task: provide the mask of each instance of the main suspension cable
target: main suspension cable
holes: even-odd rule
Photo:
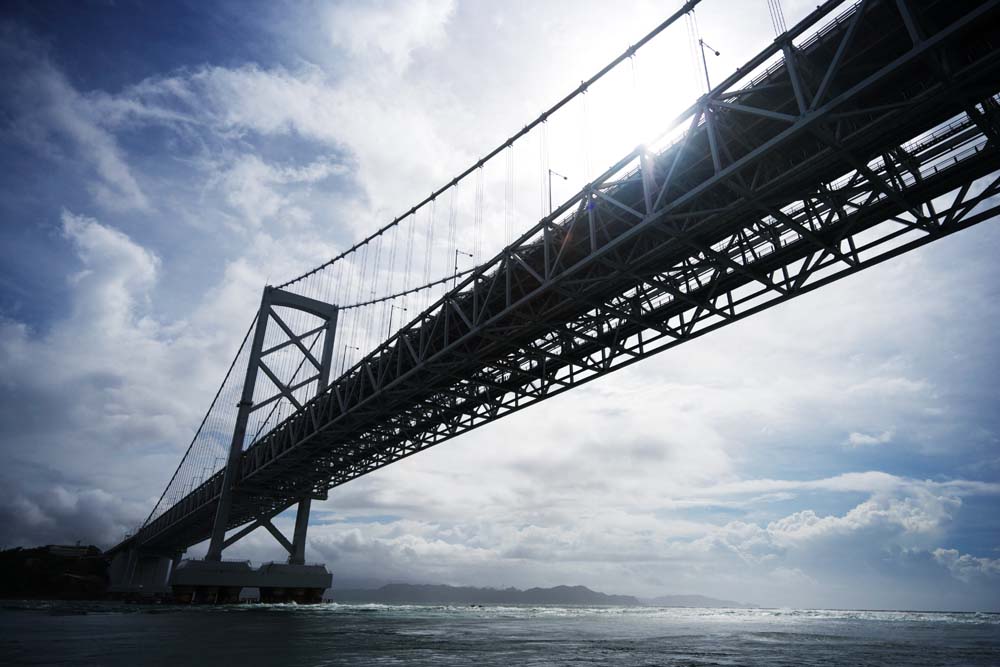
[[[452,273],[446,276],[418,286],[402,291],[365,301],[341,306],[337,306],[339,310],[345,310],[354,309],[396,299],[417,292],[451,281],[457,277],[462,278],[474,272],[477,267],[473,267],[468,269]]]
[[[381,236],[442,194],[475,171],[540,124],[546,121],[550,116],[580,95],[642,47],[699,4],[702,0],[688,0],[674,13],[654,28],[636,43],[630,46],[621,54],[560,100],[540,114],[540,116],[509,137],[475,163],[470,166],[409,210],[394,219],[338,255],[306,272],[277,286],[282,289],[303,280],[340,260]]]
[[[258,316],[256,312],[254,317],[231,363],[221,384],[215,395],[182,459],[158,500],[142,525],[144,526],[149,522],[166,495],[192,450],[213,410],[246,344],[257,322]]]

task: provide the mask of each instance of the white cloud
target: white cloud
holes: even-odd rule
[[[18,494],[66,529],[72,513],[61,511],[58,500],[68,493],[86,501],[92,489],[80,485],[99,483],[101,499],[112,492],[129,500],[113,516],[137,521],[142,508],[160,491],[150,486],[150,480],[166,480],[222,374],[244,319],[225,322],[197,320],[164,322],[154,317],[151,296],[159,275],[160,259],[124,234],[91,218],[62,212],[63,234],[76,253],[82,268],[69,276],[72,308],[42,332],[8,320],[0,320],[0,368],[9,391],[3,410],[4,443],[15,454],[4,475],[10,493]],[[80,538],[108,540],[109,530],[106,526]],[[18,531],[17,522],[9,522],[5,530]],[[31,470],[38,478],[23,475]]]
[[[81,324],[95,326],[101,334],[113,336],[136,321],[137,308],[148,305],[148,292],[155,282],[160,262],[159,258],[133,242],[123,233],[100,224],[93,219],[63,211],[62,218],[64,236],[72,242],[84,267],[81,271],[69,277],[79,296],[74,302],[74,318]]]
[[[936,561],[947,568],[957,579],[968,582],[980,577],[1000,577],[1000,559],[994,559],[982,557],[975,557],[968,554],[962,554],[956,549],[937,548],[933,552],[933,556]]]
[[[348,3],[332,5],[328,11],[325,20],[331,44],[347,50],[355,59],[369,60],[373,53],[386,59],[395,70],[402,71],[411,63],[414,50],[429,47],[440,47],[445,38],[445,25],[454,10],[453,2],[449,0],[382,0],[367,6]]]
[[[144,89],[187,88],[200,107],[195,110],[196,115],[220,133],[258,133],[271,136],[299,136],[335,148],[348,150],[357,160],[355,177],[385,221],[450,176],[449,170],[461,165],[455,158],[464,152],[450,140],[444,127],[432,118],[439,106],[448,103],[447,99],[435,101],[432,94],[415,89],[403,79],[382,84],[366,79],[331,80],[317,67],[304,66],[294,73],[283,68],[261,69],[255,65],[234,69],[214,67],[200,69],[178,83],[177,79],[145,83]],[[420,103],[401,107],[397,99],[401,88],[410,90]]]
[[[254,154],[246,154],[233,159],[221,169],[219,175],[212,180],[228,204],[237,211],[237,221],[259,228],[266,222],[275,221],[289,227],[301,228],[311,223],[311,214],[295,202],[307,196],[309,191],[292,193],[286,186],[309,186],[320,182],[332,176],[344,175],[347,171],[343,165],[336,164],[330,159],[320,159],[301,166],[269,164]]]
[[[5,24],[0,27],[0,59],[16,64],[17,76],[7,84],[17,90],[10,99],[17,113],[9,133],[23,142],[38,149],[52,160],[59,160],[64,139],[77,160],[88,165],[96,177],[90,181],[89,187],[96,201],[104,208],[115,211],[149,210],[150,204],[127,161],[113,134],[102,127],[102,120],[84,95],[79,94],[62,73],[49,63],[40,45],[20,30]]]
[[[874,435],[858,432],[851,432],[848,437],[846,444],[852,447],[866,446],[870,446],[889,443],[892,439],[893,435],[893,431],[883,431],[881,434]]]
[[[834,534],[844,534],[876,527],[892,532],[899,531],[906,533],[933,533],[949,521],[961,505],[960,499],[948,496],[938,496],[925,492],[902,498],[876,496],[858,505],[842,516],[831,515],[821,517],[812,510],[804,510],[767,524],[768,533],[779,542],[784,542],[819,539]]]

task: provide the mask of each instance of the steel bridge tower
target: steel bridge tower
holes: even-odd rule
[[[307,489],[298,497],[293,537],[290,541],[272,522],[273,515],[260,517],[250,525],[227,538],[226,533],[234,497],[242,492],[237,487],[240,460],[247,443],[247,428],[251,415],[283,398],[301,410],[302,388],[312,387],[311,397],[324,391],[329,386],[338,317],[336,306],[267,285],[264,289],[256,319],[238,410],[222,478],[222,491],[216,506],[208,550],[203,560],[180,560],[184,550],[170,552],[144,550],[140,545],[118,554],[111,569],[117,592],[172,593],[180,601],[237,602],[243,587],[259,587],[262,601],[316,602],[331,584],[332,576],[323,565],[305,565],[306,536],[312,499],[326,499],[326,490]],[[244,561],[223,561],[222,551],[261,527],[265,528],[288,553],[287,564],[269,563],[254,570]],[[289,351],[314,371],[305,379],[285,381],[271,366],[270,360]],[[312,326],[304,331],[294,331],[281,315],[286,310],[302,312],[312,317]],[[260,376],[266,377],[272,385],[262,395],[258,390]],[[284,339],[269,346],[264,344],[277,329]],[[321,339],[318,356],[312,352]]]

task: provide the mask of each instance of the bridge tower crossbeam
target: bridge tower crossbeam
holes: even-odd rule
[[[303,401],[296,397],[296,391],[315,382],[315,395],[325,390],[329,383],[338,315],[337,306],[269,286],[263,292],[247,366],[239,408],[224,474],[222,491],[215,515],[209,547],[205,561],[220,561],[224,549],[259,527],[264,526],[288,552],[290,564],[303,564],[306,533],[313,494],[306,493],[298,500],[295,527],[292,542],[284,537],[270,520],[275,514],[263,516],[228,539],[225,535],[239,473],[240,459],[246,445],[247,427],[252,414],[284,398],[299,411]],[[304,379],[296,380],[298,373],[284,380],[268,361],[293,345],[301,355],[303,364],[309,363],[314,373]],[[319,319],[321,324],[298,333],[280,316],[278,307],[302,311]],[[258,377],[262,372],[276,388],[272,394],[254,403]],[[273,322],[287,337],[285,341],[265,348],[268,329]],[[323,341],[318,359],[312,351],[320,335]]]

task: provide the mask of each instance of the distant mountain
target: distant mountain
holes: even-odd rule
[[[727,600],[722,600],[700,595],[666,595],[648,599],[642,599],[641,603],[648,606],[671,607],[725,608],[752,608],[757,605],[748,604]]]
[[[441,585],[390,584],[374,590],[338,590],[334,588],[327,593],[326,598],[335,602],[350,603],[415,604],[513,604],[611,606],[637,606],[641,604],[634,596],[610,595],[593,591],[583,586],[558,586],[550,588],[533,588],[526,590],[511,588],[502,589],[446,586]]]

